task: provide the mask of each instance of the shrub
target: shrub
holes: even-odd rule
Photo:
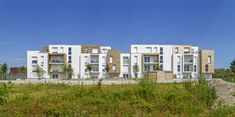
[[[8,92],[7,85],[4,83],[0,88],[0,104],[2,105],[6,103],[7,102]]]

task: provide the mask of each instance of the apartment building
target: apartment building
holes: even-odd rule
[[[27,66],[28,70],[27,74],[28,78],[38,78],[34,70],[36,66],[40,66],[45,72],[44,78],[64,78],[64,67],[69,66],[73,69],[73,73],[70,77],[74,79],[85,78],[115,78],[113,79],[122,78],[141,78],[146,77],[155,79],[172,80],[176,79],[193,78],[198,78],[201,74],[207,78],[211,78],[214,71],[214,50],[199,50],[199,46],[185,45],[170,45],[148,44],[135,44],[130,46],[130,53],[122,53],[118,50],[112,50],[110,46],[90,45],[49,45],[42,50],[44,51],[27,51]],[[92,68],[90,72],[87,68],[88,65]]]

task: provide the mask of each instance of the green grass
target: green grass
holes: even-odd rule
[[[214,89],[202,83],[198,84],[187,83],[181,84],[171,83],[173,84],[156,84],[144,80],[137,85],[103,85],[100,83],[95,86],[85,86],[58,84],[42,84],[34,85],[30,84],[26,85],[14,85],[10,84],[4,85],[0,85],[0,92],[4,92],[0,95],[0,99],[6,99],[0,106],[0,116],[75,116],[82,116],[86,117],[99,116],[149,116],[178,116],[182,117],[195,116],[235,116],[235,111],[234,107],[221,106],[221,108],[215,109],[211,108],[215,99]]]
[[[235,83],[235,78],[229,78],[231,77],[227,78],[222,78],[222,80],[233,83]]]

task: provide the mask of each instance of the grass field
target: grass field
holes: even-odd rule
[[[216,109],[212,107],[215,101],[216,96],[214,88],[209,87],[208,85],[204,83],[194,84],[190,83],[178,84],[174,83],[170,84],[156,84],[146,80],[142,80],[138,85],[103,85],[100,83],[91,86],[87,85],[85,86],[58,84],[42,84],[34,85],[30,84],[26,85],[1,84],[0,93],[0,116],[72,116],[80,116],[84,117],[95,116],[113,116],[117,117],[122,116],[157,116],[161,117],[170,116],[178,116],[182,117],[195,116],[235,116],[235,108],[219,105]]]

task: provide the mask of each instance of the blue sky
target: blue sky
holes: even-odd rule
[[[216,67],[228,67],[230,62],[235,58],[235,0],[0,0],[0,63],[6,62],[11,66],[20,66],[26,64],[26,50],[40,50],[44,45],[51,44],[93,44],[110,45],[115,49],[119,49],[124,52],[128,52],[130,44],[191,44],[200,46],[203,49],[215,49],[216,55]]]

